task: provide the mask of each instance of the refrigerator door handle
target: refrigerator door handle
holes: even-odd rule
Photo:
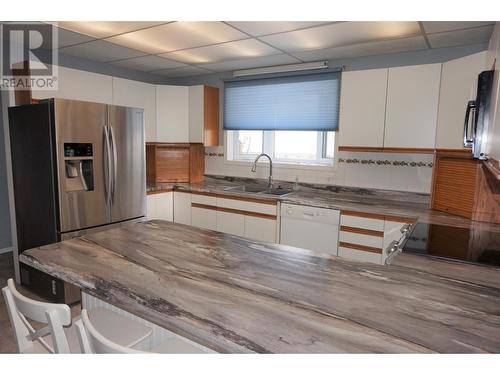
[[[473,115],[472,119],[473,123],[475,123],[475,119],[476,101],[472,100],[468,102],[466,109],[464,125],[464,136],[463,134],[464,147],[468,148],[472,148],[474,143],[475,133],[475,125],[473,125],[473,133],[471,138],[469,138],[470,131],[470,115],[472,110]]]
[[[111,160],[111,156],[110,149],[111,147],[110,142],[109,127],[106,125],[104,125],[104,164],[103,162],[104,168],[105,192],[105,197],[107,205],[110,205],[111,193],[111,172],[110,170],[112,161]]]
[[[110,132],[110,141],[112,150],[111,155],[112,153],[112,169],[113,169],[112,173],[111,194],[111,203],[115,202],[114,201],[116,187],[117,175],[118,168],[117,163],[117,150],[115,137],[114,133],[113,128],[112,126],[109,126]]]

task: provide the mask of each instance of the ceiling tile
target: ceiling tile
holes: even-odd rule
[[[494,24],[495,23],[491,21],[487,22],[477,22],[469,21],[455,22],[433,21],[428,22],[422,22],[424,29],[426,33],[435,33],[463,29],[476,27]]]
[[[166,23],[168,21],[158,22],[141,22],[119,21],[59,21],[57,22],[50,22],[61,28],[84,34],[98,38],[104,38],[149,27],[150,27]]]
[[[218,72],[220,72],[236,70],[270,66],[286,64],[300,63],[300,60],[294,58],[288,55],[284,54],[279,54],[277,55],[267,56],[255,58],[251,58],[238,60],[219,62],[220,63],[205,64],[199,66],[205,68]]]
[[[90,42],[63,48],[58,51],[61,53],[71,55],[83,58],[100,62],[107,62],[140,56],[145,54],[139,51],[123,47],[101,40],[97,40]]]
[[[193,66],[186,66],[188,67],[183,67],[174,69],[160,70],[152,72],[153,74],[165,76],[170,77],[182,77],[199,75],[204,74],[208,74],[212,73],[212,72],[206,69],[201,68]]]
[[[170,52],[159,56],[187,63],[197,64],[212,63],[218,62],[226,60],[230,60],[271,55],[280,53],[281,52],[255,39],[248,39],[237,41],[185,50]]]
[[[231,21],[233,22],[227,22],[240,30],[253,36],[260,36],[270,34],[292,31],[298,29],[316,26],[327,23],[329,22],[301,21]]]
[[[185,66],[185,64],[179,62],[152,55],[148,55],[150,56],[146,56],[123,60],[112,62],[111,64],[125,68],[126,68],[144,71],[149,71],[165,69],[170,69]]]
[[[481,27],[471,29],[459,30],[455,31],[432,34],[428,34],[427,36],[432,48],[450,47],[454,46],[465,45],[484,42],[488,42],[491,36],[493,29],[493,25],[489,26]]]
[[[391,53],[413,51],[426,49],[427,45],[423,36],[416,36],[418,37],[405,38],[357,44],[339,47],[309,51],[294,52],[293,55],[305,61],[311,61],[335,59],[353,58],[358,57]]]
[[[280,49],[288,51],[310,50],[340,46],[383,39],[398,38],[408,36],[415,36],[421,33],[417,22],[374,22],[356,21],[354,22],[345,22],[315,27],[313,28],[283,33],[260,37],[260,39]]]
[[[63,29],[59,28],[57,29],[58,37],[58,44],[60,49],[64,47],[78,44],[94,40],[94,38],[89,36],[70,31]]]
[[[238,31],[230,26],[220,22],[206,22],[176,22],[148,29],[125,34],[108,39],[110,41],[128,47],[133,48],[153,54],[157,54],[177,50],[191,48],[248,38],[247,35]]]

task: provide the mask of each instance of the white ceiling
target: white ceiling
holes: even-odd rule
[[[57,22],[59,29],[59,47],[61,53],[169,77],[181,77],[265,66],[364,56],[475,44],[489,41],[495,22],[376,22],[372,21],[338,22],[281,21],[195,22],[71,22]]]

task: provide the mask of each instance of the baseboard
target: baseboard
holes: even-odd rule
[[[0,254],[11,252],[13,251],[12,247],[10,247],[6,248],[0,249]]]

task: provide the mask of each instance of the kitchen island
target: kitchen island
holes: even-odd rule
[[[436,352],[453,353],[500,352],[500,269],[442,261],[428,265],[402,253],[394,265],[386,266],[350,261],[320,253],[286,246],[247,240],[239,237],[164,221],[151,221],[117,228],[26,251],[20,257],[20,261],[80,287],[84,292],[218,352],[297,353],[381,353]]]

